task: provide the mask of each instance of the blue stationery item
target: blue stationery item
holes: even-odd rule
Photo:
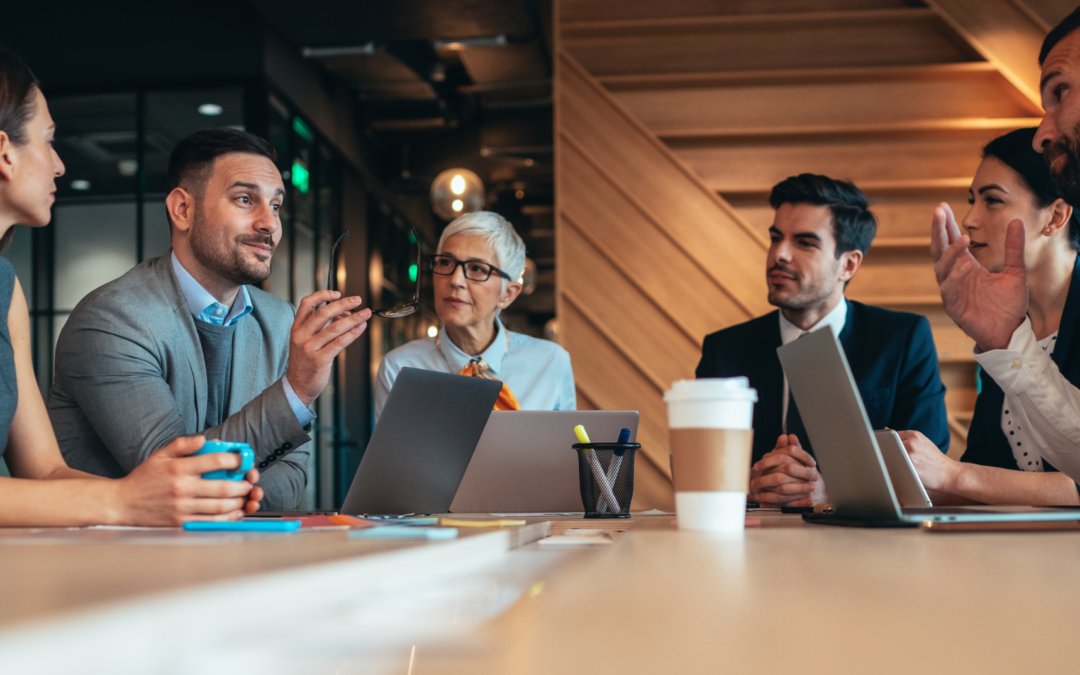
[[[188,531],[195,531],[204,532],[211,531],[254,532],[292,532],[298,530],[301,526],[301,520],[286,520],[261,519],[257,520],[226,521],[222,522],[192,521],[183,523],[183,530]]]
[[[618,439],[617,443],[621,444],[625,444],[630,442],[631,432],[629,428],[623,428],[620,433]],[[621,455],[622,453],[616,451],[616,453]],[[622,451],[624,454],[625,450]]]
[[[442,540],[457,538],[458,533],[457,528],[423,528],[406,525],[391,525],[387,526],[370,527],[362,530],[354,530],[349,532],[349,538],[421,539]]]
[[[396,525],[409,526],[438,525],[439,521],[439,517],[411,517],[389,516],[365,516],[369,520],[376,520],[392,522]]]
[[[243,479],[247,472],[251,470],[254,465],[254,452],[250,445],[246,443],[217,441],[205,441],[203,446],[192,455],[203,455],[221,452],[238,454],[241,460],[240,468],[233,470],[221,470],[209,472],[202,474],[202,479],[239,481]]]

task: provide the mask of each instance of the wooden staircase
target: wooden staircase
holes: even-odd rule
[[[897,0],[619,0],[555,0],[555,74],[557,287],[561,340],[573,358],[581,408],[636,409],[642,412],[636,506],[672,507],[665,407],[660,397],[674,380],[692,377],[704,335],[768,312],[764,274],[771,186],[788,176],[806,171],[852,180],[869,195],[880,222],[877,240],[846,294],[854,300],[925,314],[934,328],[953,432],[953,456],[962,452],[975,396],[973,345],[943,313],[928,251],[930,214],[937,203],[947,200],[960,217],[967,211],[967,190],[986,142],[1008,130],[1039,124],[1037,47],[1047,29],[1069,10],[1028,0],[940,0],[927,4]]]

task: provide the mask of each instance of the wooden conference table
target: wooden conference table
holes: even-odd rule
[[[184,535],[175,531],[53,530],[0,530],[0,672],[181,673],[604,673],[1072,673],[1080,669],[1080,532],[930,534],[919,530],[874,530],[805,525],[798,517],[767,513],[741,537],[678,532],[669,516],[642,516],[605,527],[631,527],[610,546],[560,548],[538,545],[537,539],[572,528],[592,527],[596,521],[549,518],[502,530],[462,528],[460,538],[446,542],[414,543],[349,539],[342,530],[286,535]]]

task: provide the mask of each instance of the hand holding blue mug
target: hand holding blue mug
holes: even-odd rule
[[[202,474],[202,479],[215,480],[225,480],[238,481],[243,480],[245,476],[254,466],[254,452],[250,445],[245,443],[218,441],[211,440],[205,442],[203,446],[192,455],[202,455],[221,452],[237,454],[240,458],[240,466],[236,469],[223,469]]]

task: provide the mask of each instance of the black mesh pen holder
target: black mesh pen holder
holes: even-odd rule
[[[578,443],[571,446],[578,452],[580,489],[586,518],[629,518],[634,484],[634,463],[635,451],[641,447],[638,443]]]

